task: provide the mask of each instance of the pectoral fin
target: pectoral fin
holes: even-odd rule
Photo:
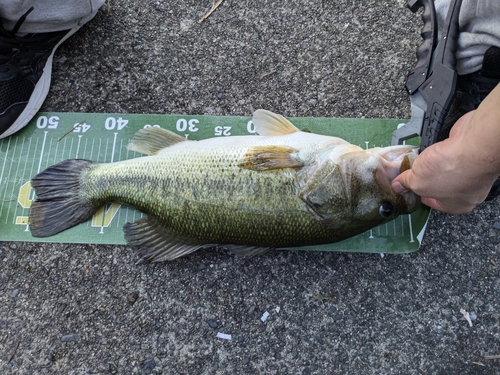
[[[141,129],[136,133],[127,146],[128,150],[139,152],[148,155],[155,155],[159,150],[173,145],[177,143],[186,141],[186,138],[165,129],[157,127],[148,127],[150,128]]]
[[[201,248],[210,246],[211,245],[201,243],[191,238],[177,234],[166,228],[152,218],[148,217],[144,217],[132,223],[126,223],[123,228],[125,238],[128,244],[136,249],[139,256],[144,259],[156,262],[171,260],[191,253]]]
[[[239,166],[239,167],[252,170],[261,171],[286,168],[299,168],[305,164],[297,159],[294,153],[298,152],[293,148],[285,146],[272,146],[258,146],[252,147],[248,150]]]

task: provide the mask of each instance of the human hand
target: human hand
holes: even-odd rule
[[[392,185],[394,192],[401,193],[410,190],[421,196],[421,201],[432,208],[452,214],[462,214],[470,212],[485,199],[493,183],[498,176],[498,171],[492,167],[491,160],[485,156],[482,148],[484,144],[479,140],[475,139],[475,134],[478,130],[477,122],[486,120],[478,111],[472,111],[463,116],[456,122],[451,131],[448,139],[434,144],[423,151],[415,160],[411,169],[402,173],[393,180]]]

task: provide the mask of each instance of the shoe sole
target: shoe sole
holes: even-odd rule
[[[41,76],[37,83],[31,96],[26,106],[26,107],[16,120],[5,132],[0,135],[0,139],[10,136],[21,129],[26,126],[37,113],[47,97],[50,87],[51,81],[53,57],[58,47],[75,33],[95,16],[96,12],[88,17],[88,19],[83,19],[81,25],[70,30],[57,44],[54,48],[50,56],[48,57]]]

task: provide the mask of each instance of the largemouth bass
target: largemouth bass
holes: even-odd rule
[[[244,255],[253,255],[275,248],[332,243],[351,237],[397,217],[415,211],[419,205],[419,198],[411,192],[400,195],[393,192],[389,184],[401,171],[409,168],[417,155],[415,147],[409,146],[363,149],[339,138],[302,132],[282,116],[263,110],[257,110],[252,118],[259,136],[238,136],[191,141],[167,130],[153,127],[139,130],[129,144],[129,149],[150,155],[118,162],[100,164],[80,159],[67,160],[46,169],[31,180],[38,198],[32,204],[29,216],[31,234],[36,237],[51,236],[87,220],[105,203],[116,202],[133,206],[147,215],[135,222],[124,224],[125,239],[144,258],[156,261],[171,260],[209,245],[224,245],[234,252]]]

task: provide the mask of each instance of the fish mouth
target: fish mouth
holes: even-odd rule
[[[376,179],[381,187],[386,193],[397,197],[398,206],[400,207],[400,214],[410,214],[418,210],[421,204],[421,200],[418,195],[411,191],[399,194],[395,194],[391,186],[392,181],[401,173],[411,168],[417,156],[417,149],[413,146],[393,146],[385,148],[373,149],[373,153],[379,157],[379,167],[376,173]]]
[[[389,179],[390,183],[401,173],[408,169],[410,169],[414,161],[418,155],[417,150],[419,149],[414,146],[399,145],[397,146],[392,146],[381,148],[375,148],[367,150],[367,152],[373,155],[377,155],[380,159],[382,167],[384,170],[386,175]]]
[[[408,209],[408,213],[414,212],[420,208],[421,202],[420,196],[411,191],[403,193],[400,194],[405,200]],[[417,154],[413,151],[405,154],[401,163],[400,167],[399,174],[407,170],[411,169],[412,166],[417,156]]]
[[[415,193],[410,191],[411,192],[409,192],[398,194],[402,196],[405,202],[407,209],[405,213],[410,214],[416,211],[420,208],[421,205],[421,201],[420,196],[416,195]]]
[[[408,213],[412,213],[419,209],[421,202],[420,196],[411,191],[403,193],[400,194],[405,200],[408,209]],[[400,167],[399,174],[407,170],[411,169],[412,166],[417,156],[416,152],[413,150],[405,154],[401,163]]]

